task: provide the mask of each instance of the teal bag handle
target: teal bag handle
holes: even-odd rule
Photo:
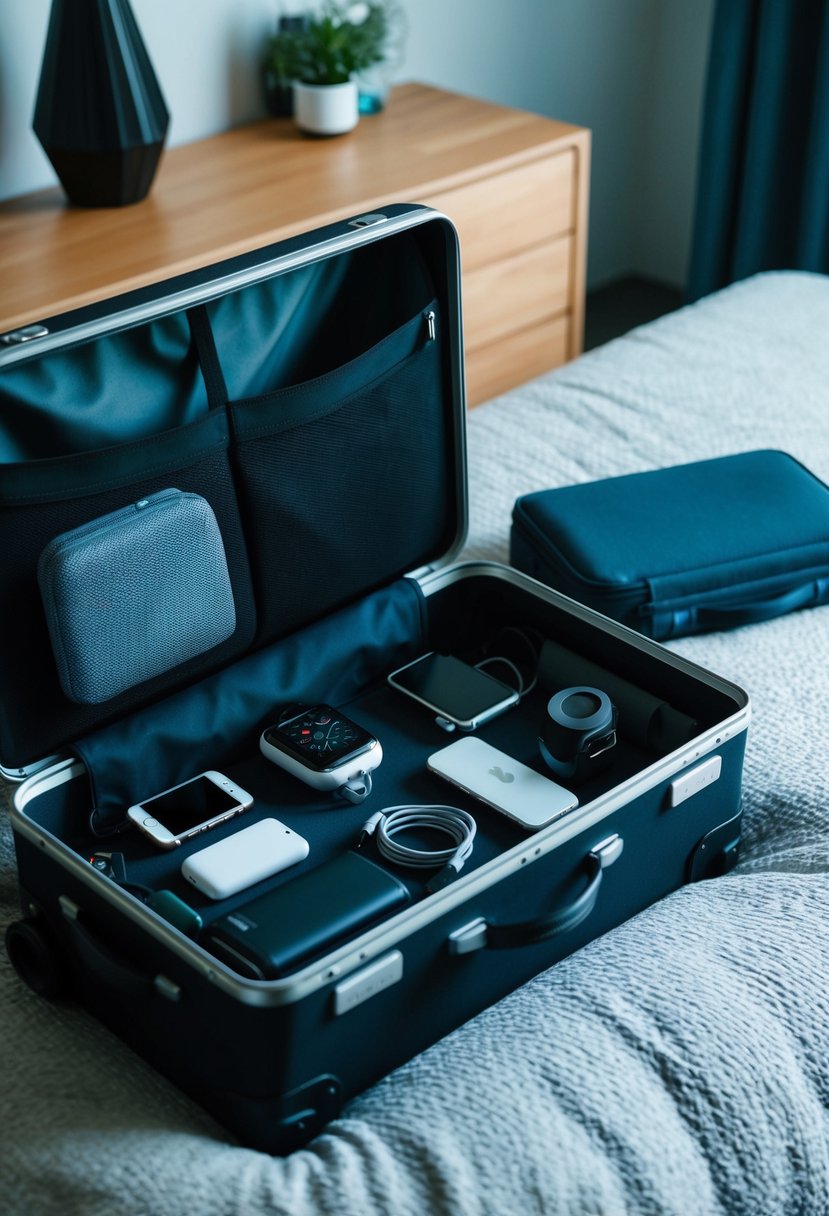
[[[817,579],[767,600],[733,605],[719,605],[715,607],[700,606],[677,610],[658,621],[662,627],[655,636],[665,638],[696,631],[724,629],[766,621],[809,606],[816,606],[829,600],[829,579]]]

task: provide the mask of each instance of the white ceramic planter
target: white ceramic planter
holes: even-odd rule
[[[311,134],[324,135],[342,134],[354,128],[358,120],[358,86],[356,81],[350,80],[342,84],[319,86],[294,82],[294,118],[300,129]]]

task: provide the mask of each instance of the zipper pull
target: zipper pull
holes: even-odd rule
[[[430,341],[434,341],[436,337],[436,318],[434,310],[431,310],[425,314],[425,318],[427,327],[427,339]]]

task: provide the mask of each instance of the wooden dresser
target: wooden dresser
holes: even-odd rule
[[[166,152],[148,199],[122,209],[84,210],[68,207],[58,187],[0,203],[0,333],[281,239],[392,202],[422,202],[443,210],[458,226],[462,248],[464,317],[469,403],[475,405],[575,356],[582,348],[590,136],[587,130],[418,84],[396,87],[385,112],[363,119],[353,133],[326,141],[301,136],[291,120],[266,120]]]

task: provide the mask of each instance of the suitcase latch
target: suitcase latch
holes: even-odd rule
[[[623,839],[617,834],[613,834],[594,847],[590,852],[598,859],[602,870],[615,863],[623,851],[624,843]]]
[[[677,778],[671,783],[668,789],[669,806],[676,807],[719,779],[722,767],[722,757],[718,754],[714,754],[703,762]]]
[[[365,228],[386,221],[388,217],[382,213],[370,213],[359,217],[347,222],[349,226],[355,228]]]
[[[448,949],[450,955],[458,956],[475,952],[486,947],[488,926],[486,921],[483,917],[479,917],[449,934]]]
[[[0,335],[0,343],[10,346],[23,344],[27,342],[47,336],[49,332],[48,328],[40,324],[32,324],[8,332],[4,334]]]
[[[333,1010],[335,1017],[343,1014],[398,982],[403,976],[403,954],[398,950],[394,950],[338,983],[333,992]]]

